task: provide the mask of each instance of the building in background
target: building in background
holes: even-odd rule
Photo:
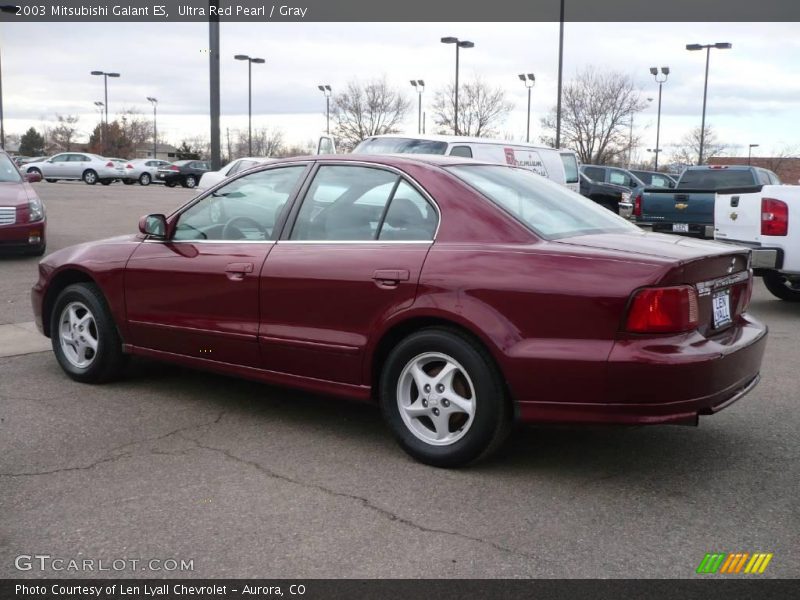
[[[177,148],[169,144],[163,144],[159,143],[157,146],[157,154],[156,158],[169,161],[173,161],[177,159]],[[131,158],[153,158],[153,146],[152,143],[137,146],[134,151],[134,156]]]

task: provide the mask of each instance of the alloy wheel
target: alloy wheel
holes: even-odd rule
[[[99,336],[95,317],[85,304],[81,302],[75,301],[66,305],[61,313],[59,321],[59,340],[64,356],[73,366],[83,369],[88,368],[92,363],[97,355]]]

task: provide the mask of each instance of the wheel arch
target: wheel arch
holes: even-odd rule
[[[42,322],[44,334],[50,338],[51,316],[52,310],[56,300],[61,292],[70,285],[78,283],[90,283],[96,285],[101,292],[103,291],[101,287],[95,279],[85,271],[77,268],[69,268],[59,272],[53,276],[47,288],[42,305]]]

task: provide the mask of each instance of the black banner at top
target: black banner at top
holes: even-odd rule
[[[263,0],[19,0],[15,2],[1,0],[0,22],[88,22],[95,21],[118,22],[199,22],[217,19],[222,22],[485,22],[559,22],[563,3],[564,21],[575,22],[782,22],[800,21],[800,3],[789,0],[760,0],[756,2],[732,2],[728,0],[670,0],[666,2],[639,0],[411,0],[390,1],[364,0],[295,0],[282,2]]]

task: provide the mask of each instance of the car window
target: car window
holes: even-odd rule
[[[228,173],[229,176],[256,166],[258,163],[257,161],[249,160],[241,160],[231,168]]]
[[[399,178],[396,174],[382,169],[356,166],[323,165],[318,170],[306,194],[297,216],[290,238],[291,240],[336,241],[363,241],[376,239],[386,206]]]
[[[433,239],[438,222],[436,210],[414,187],[405,180],[401,180],[396,188],[381,226],[378,239],[389,241],[427,241]]]
[[[484,165],[463,165],[446,168],[451,172],[525,225],[538,235],[546,239],[556,239],[571,236],[599,233],[640,231],[638,227],[592,201],[560,185],[536,176],[527,170],[502,166]]]
[[[655,174],[651,176],[649,184],[654,187],[670,188],[674,185],[670,179],[666,177],[659,175]]]
[[[630,176],[622,171],[615,169],[611,169],[609,172],[609,182],[613,184],[631,187],[632,180]]]
[[[19,183],[23,180],[11,159],[5,154],[0,154],[0,182],[7,183]]]
[[[704,169],[685,170],[677,185],[677,189],[690,189],[713,190],[722,189],[732,187],[751,186],[755,184],[753,173],[749,170],[741,169]]]
[[[781,181],[779,177],[774,173],[770,171],[767,171],[769,175],[771,183],[777,185],[781,185]]]
[[[444,155],[448,146],[448,142],[408,138],[374,138],[362,141],[353,151],[353,153],[362,154],[398,154],[402,153],[421,154],[433,154]]]
[[[302,165],[294,165],[250,174],[229,183],[197,202],[179,216],[173,240],[246,240],[255,241],[272,239],[275,224],[296,187],[300,178],[306,167]]]
[[[50,162],[67,162],[68,160],[69,155],[65,154],[60,154],[62,155],[57,155],[52,158]]]
[[[472,149],[468,146],[454,146],[451,150],[449,154],[451,156],[472,158],[473,156]]]
[[[594,181],[604,182],[605,177],[605,173],[604,169],[597,167],[587,166],[582,169],[585,175]]]
[[[560,155],[565,171],[565,183],[569,184],[578,182],[578,163],[575,155],[570,153],[561,153]]]
[[[760,184],[766,185],[770,184],[770,180],[768,175],[766,171],[762,170],[758,170],[757,173],[758,179]]]
[[[83,155],[77,154],[71,154],[69,155],[68,156],[68,162],[83,162],[85,157]]]

